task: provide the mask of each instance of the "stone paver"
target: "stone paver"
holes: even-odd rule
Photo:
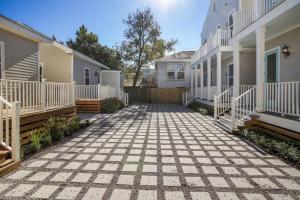
[[[215,126],[211,117],[201,115],[191,111],[184,107],[175,105],[156,105],[133,105],[116,114],[94,115],[95,123],[80,133],[76,134],[65,141],[44,151],[22,163],[22,167],[16,171],[0,178],[0,199],[43,199],[126,200],[189,200],[241,199],[254,200],[300,199],[300,171],[287,164],[275,157],[259,151],[235,136],[227,133]]]

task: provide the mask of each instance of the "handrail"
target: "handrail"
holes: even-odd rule
[[[232,87],[219,94],[214,96],[214,118],[216,121],[218,117],[227,111],[230,110],[230,104],[231,98],[233,94],[233,89]]]
[[[251,114],[254,112],[256,105],[256,86],[254,86],[254,87],[240,95],[239,97],[232,97],[231,104],[232,102],[231,109],[232,109],[231,112],[232,116],[231,125],[232,130],[234,130],[238,124]]]
[[[0,142],[6,146],[11,152],[11,160],[16,161],[20,160],[20,103],[16,102],[11,103],[9,102],[1,96],[0,97]]]
[[[11,108],[12,108],[12,103],[8,102],[7,100],[0,96],[0,101],[5,104]]]

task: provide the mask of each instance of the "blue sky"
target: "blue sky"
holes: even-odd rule
[[[74,38],[76,29],[82,24],[86,25],[89,31],[96,33],[99,37],[101,44],[112,46],[122,41],[123,37],[123,32],[125,27],[122,20],[126,18],[129,12],[135,11],[138,8],[150,7],[154,14],[162,29],[162,35],[164,39],[177,38],[179,42],[176,47],[176,51],[187,50],[196,50],[200,44],[200,35],[209,4],[209,0],[0,0],[0,13],[8,17],[26,24],[43,33],[50,36],[53,34],[59,39],[65,41],[71,38]]]

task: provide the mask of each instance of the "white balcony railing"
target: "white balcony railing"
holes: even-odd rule
[[[207,39],[207,42],[202,45],[199,50],[195,52],[195,53],[192,57],[192,63],[194,63],[196,62],[206,55],[207,55],[207,53],[220,46],[227,46],[228,44],[228,42],[231,38],[233,34],[231,30],[217,29],[215,33]]]
[[[296,82],[290,82],[270,83],[266,83],[264,86],[264,110],[267,111],[276,113],[280,113],[285,115],[289,115],[293,116],[300,117],[300,81]]]
[[[255,21],[272,10],[277,7],[286,0],[259,0],[261,1],[257,1],[256,8],[255,6],[245,7],[238,11],[233,14],[233,19],[234,35],[235,35],[247,27]]]
[[[0,96],[10,102],[20,102],[21,113],[28,113],[38,111],[53,109],[75,104],[74,95],[74,84],[70,83],[59,83],[30,81],[8,80],[0,79]]]

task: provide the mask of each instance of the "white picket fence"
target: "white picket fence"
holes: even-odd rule
[[[7,100],[0,96],[0,141],[1,145],[7,147],[11,152],[11,157],[13,161],[17,161],[20,160],[20,116],[19,118],[20,112],[20,104],[16,102],[11,103],[7,101]]]
[[[103,85],[99,84],[97,85],[76,85],[75,88],[75,98],[79,100],[102,100],[115,97],[115,98],[119,98],[120,100],[124,102],[125,105],[128,105],[128,93],[126,93],[120,88],[113,87],[109,85]]]
[[[42,81],[44,82],[31,81],[9,80],[0,79],[0,96],[5,99],[9,102],[20,102],[20,113],[27,113],[58,108],[63,107],[70,105],[75,105],[74,92],[74,84],[70,83],[57,83]]]

